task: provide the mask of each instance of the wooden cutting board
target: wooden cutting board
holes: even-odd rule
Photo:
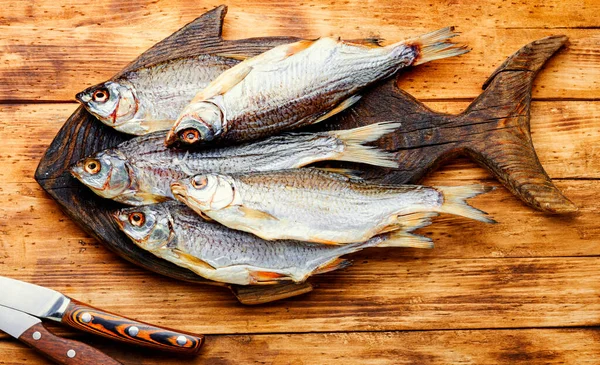
[[[5,139],[0,149],[3,204],[1,208],[0,274],[53,287],[81,300],[137,318],[185,330],[211,334],[203,354],[189,363],[301,363],[305,364],[370,363],[593,363],[599,356],[597,329],[582,327],[598,326],[598,257],[600,237],[597,220],[598,136],[600,54],[597,18],[598,6],[595,2],[530,2],[526,4],[489,1],[475,5],[463,1],[414,4],[391,2],[231,3],[225,26],[225,39],[282,35],[309,37],[336,34],[348,39],[377,35],[392,41],[452,23],[459,25],[460,39],[474,50],[460,59],[440,61],[411,71],[402,76],[399,85],[437,111],[459,113],[480,93],[480,86],[504,59],[529,42],[552,34],[567,34],[571,44],[548,63],[534,84],[531,114],[532,139],[544,167],[554,182],[581,210],[577,217],[563,218],[544,215],[525,206],[502,187],[473,203],[491,213],[500,223],[492,227],[444,216],[423,232],[437,241],[434,251],[376,249],[351,256],[356,265],[344,271],[315,278],[317,289],[308,295],[265,306],[243,307],[225,290],[189,284],[159,276],[125,262],[80,230],[32,180],[35,167],[66,118],[77,108],[72,96],[84,87],[110,77],[154,43],[218,3],[197,4],[183,1],[86,3],[80,4],[43,1],[33,4],[5,3],[0,21],[5,34],[0,44],[0,121]],[[426,178],[428,184],[496,183],[487,172],[466,160],[458,160]],[[127,349],[86,336],[82,338],[127,364],[182,363],[172,356]],[[0,338],[0,363],[47,363],[25,347],[4,336]],[[61,328],[58,333],[82,336]]]

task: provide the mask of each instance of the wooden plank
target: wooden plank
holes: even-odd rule
[[[534,145],[543,166],[551,177],[560,179],[573,178],[600,178],[600,149],[598,143],[600,139],[600,102],[562,101],[534,102],[531,111],[531,128]],[[0,180],[4,182],[18,182],[31,181],[39,160],[61,126],[77,106],[73,104],[44,104],[40,105],[30,104],[7,104],[0,106],[0,130],[3,134],[3,142],[0,146],[0,161],[6,168],[0,171]],[[450,165],[445,171],[444,177],[450,179],[488,179],[489,174],[466,160],[461,160]],[[458,114],[468,106],[469,102],[431,102],[427,105],[438,111]]]
[[[571,38],[571,46],[552,60],[536,82],[534,98],[593,98],[600,90],[600,31],[594,14],[600,6],[595,2],[581,4],[576,0],[565,2],[559,0],[528,2],[508,6],[505,2],[492,0],[478,6],[439,1],[415,5],[392,1],[375,6],[354,1],[324,5],[316,1],[309,1],[301,4],[283,2],[279,8],[270,2],[256,4],[250,7],[244,2],[230,2],[230,14],[226,19],[224,36],[230,39],[257,36],[293,35],[311,38],[330,35],[352,38],[376,36],[395,41],[450,24],[458,25],[462,33],[458,41],[468,45],[474,50],[465,56],[441,61],[407,72],[400,85],[420,99],[472,98],[478,95],[482,84],[496,67],[508,56],[525,44],[548,35],[564,33]],[[206,3],[204,8],[188,2],[117,1],[105,4],[66,5],[47,0],[34,5],[5,3],[0,21],[0,30],[5,35],[0,42],[0,94],[0,100],[73,100],[75,93],[88,86],[107,79],[146,49],[219,2]],[[356,14],[367,14],[357,22]]]
[[[345,270],[316,277],[313,281],[317,288],[307,295],[262,306],[242,306],[224,289],[179,282],[142,271],[120,260],[95,260],[92,249],[75,255],[61,246],[53,246],[53,253],[41,257],[26,243],[25,259],[15,263],[11,255],[17,255],[18,246],[2,252],[4,263],[0,268],[0,274],[53,288],[86,303],[136,319],[192,332],[208,334],[412,330],[592,326],[600,325],[600,284],[597,279],[599,257],[453,259],[388,256],[374,259],[367,254],[355,256],[355,265]]]
[[[265,364],[279,365],[288,364],[319,365],[357,364],[366,365],[397,364],[512,364],[595,364],[600,356],[599,334],[597,329],[539,329],[533,330],[501,330],[353,333],[253,335],[237,336],[214,336],[208,338],[204,349],[197,358],[183,358],[167,354],[116,346],[104,341],[86,337],[84,341],[101,349],[124,364],[174,364],[216,364],[222,365]],[[0,353],[5,354],[0,364],[12,365],[23,364],[50,364],[47,360],[14,340],[0,341]]]

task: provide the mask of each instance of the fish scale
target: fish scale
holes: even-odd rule
[[[275,136],[256,142],[242,145],[192,151],[168,148],[164,144],[164,132],[158,132],[135,138],[121,144],[115,148],[100,152],[89,158],[83,160],[71,169],[73,174],[98,194],[131,205],[138,205],[154,203],[174,198],[169,187],[173,181],[202,172],[215,172],[232,173],[275,169],[296,168],[315,162],[325,160],[339,160],[366,163],[389,167],[398,166],[392,155],[362,144],[378,139],[398,127],[398,123],[381,123],[357,129],[314,133],[292,133]],[[85,169],[85,165],[90,161],[94,164],[100,164],[101,168],[95,173]],[[111,179],[109,184],[100,179]]]
[[[389,235],[382,235],[362,243],[355,243],[343,246],[330,246],[291,240],[266,241],[248,233],[229,229],[219,224],[205,221],[192,210],[182,204],[174,202],[168,202],[149,206],[122,209],[115,217],[121,228],[135,243],[156,255],[193,271],[209,279],[244,285],[255,283],[257,273],[264,272],[279,274],[283,280],[303,281],[323,267],[341,256],[367,248],[381,245],[394,238]],[[133,213],[142,213],[146,218],[153,216],[152,223],[141,228],[146,238],[136,238],[135,228],[127,219]],[[161,240],[150,244],[146,239],[154,230],[162,231]],[[411,243],[396,243],[397,247],[413,247]],[[333,269],[346,266],[348,262],[340,261]]]
[[[122,132],[140,135],[155,131],[168,129],[176,119],[180,112],[192,99],[197,92],[205,87],[224,71],[240,62],[237,60],[214,55],[201,55],[196,57],[180,58],[130,71],[113,80],[93,86],[78,94],[77,98],[86,108],[102,122]],[[137,110],[133,115],[121,116],[113,123],[112,114],[115,110],[115,106],[126,97],[120,94],[110,106],[90,100],[83,100],[87,97],[91,99],[95,91],[105,89],[109,83],[120,85],[133,93]]]
[[[286,72],[275,72],[266,65],[257,65],[241,83],[235,86],[224,95],[224,106],[227,111],[227,119],[233,134],[231,139],[238,139],[239,134],[248,133],[254,138],[278,130],[281,124],[288,124],[294,127],[310,124],[325,110],[330,109],[359,89],[373,81],[375,68],[379,77],[385,77],[399,68],[397,60],[390,58],[382,47],[379,56],[374,56],[375,49],[367,56],[355,57],[356,52],[340,53],[335,46],[331,50],[331,40],[324,39],[314,43],[311,47],[278,63],[276,71],[284,70]],[[329,58],[330,62],[321,61],[322,53],[332,52],[336,55]],[[254,112],[256,101],[260,101],[260,112]],[[415,58],[411,53],[410,57],[403,65],[408,64]],[[348,49],[356,46],[340,45]],[[370,62],[363,62],[368,58]]]
[[[435,214],[443,212],[459,215],[485,222],[493,223],[485,213],[468,205],[465,200],[491,190],[491,188],[479,185],[448,187],[431,187],[412,185],[388,185],[374,184],[358,178],[313,168],[300,168],[287,170],[233,174],[229,175],[215,174],[203,174],[180,180],[170,186],[176,197],[196,211],[231,228],[246,231],[268,240],[291,239],[330,244],[343,244],[363,241],[382,233],[392,231],[401,231],[415,222],[415,214]]]

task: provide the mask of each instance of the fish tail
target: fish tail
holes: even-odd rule
[[[466,200],[487,192],[492,191],[494,187],[476,184],[472,185],[460,186],[447,187],[449,186],[435,187],[435,188],[442,193],[444,201],[441,207],[437,211],[461,216],[488,223],[497,223],[492,218],[487,217],[487,213],[471,206],[466,201]]]
[[[394,154],[386,152],[372,146],[365,146],[366,143],[375,141],[385,135],[396,130],[400,127],[400,123],[394,122],[381,122],[362,127],[347,130],[329,131],[330,135],[340,140],[345,144],[344,149],[339,155],[334,158],[336,160],[362,163],[384,167],[397,168],[398,164]]]
[[[396,247],[419,248],[433,248],[433,243],[431,239],[423,236],[417,235],[412,233],[413,231],[431,224],[431,218],[435,217],[439,214],[435,212],[421,212],[398,216],[397,220],[400,230],[394,231],[382,236],[385,237],[383,241],[376,246],[379,247]]]
[[[530,133],[530,113],[532,85],[538,73],[549,58],[559,50],[567,41],[567,36],[552,36],[535,41],[523,47],[504,62],[488,79],[483,86],[484,92],[464,111],[459,119],[464,124],[459,135],[469,136],[462,143],[465,153],[487,168],[512,192],[532,207],[550,213],[572,213],[578,210],[577,206],[573,203],[555,186],[538,159]]]
[[[461,55],[470,51],[464,46],[460,46],[448,41],[452,38],[458,35],[458,34],[454,32],[454,27],[447,27],[428,33],[408,41],[402,42],[402,44],[411,46],[416,52],[416,56],[411,65],[418,65],[435,60]]]

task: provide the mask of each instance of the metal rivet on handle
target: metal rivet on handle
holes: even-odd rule
[[[176,341],[178,345],[183,346],[187,343],[187,339],[186,337],[181,335],[177,337]]]
[[[67,356],[70,358],[74,358],[76,355],[76,351],[72,349],[71,349],[67,351]]]
[[[133,326],[128,329],[128,334],[133,337],[137,336],[137,335],[139,332],[139,328],[135,326]]]
[[[86,312],[82,314],[81,319],[83,322],[88,323],[92,320],[92,317],[90,313]]]
[[[42,337],[40,332],[39,331],[35,331],[32,335],[32,336],[34,340],[38,340]]]

